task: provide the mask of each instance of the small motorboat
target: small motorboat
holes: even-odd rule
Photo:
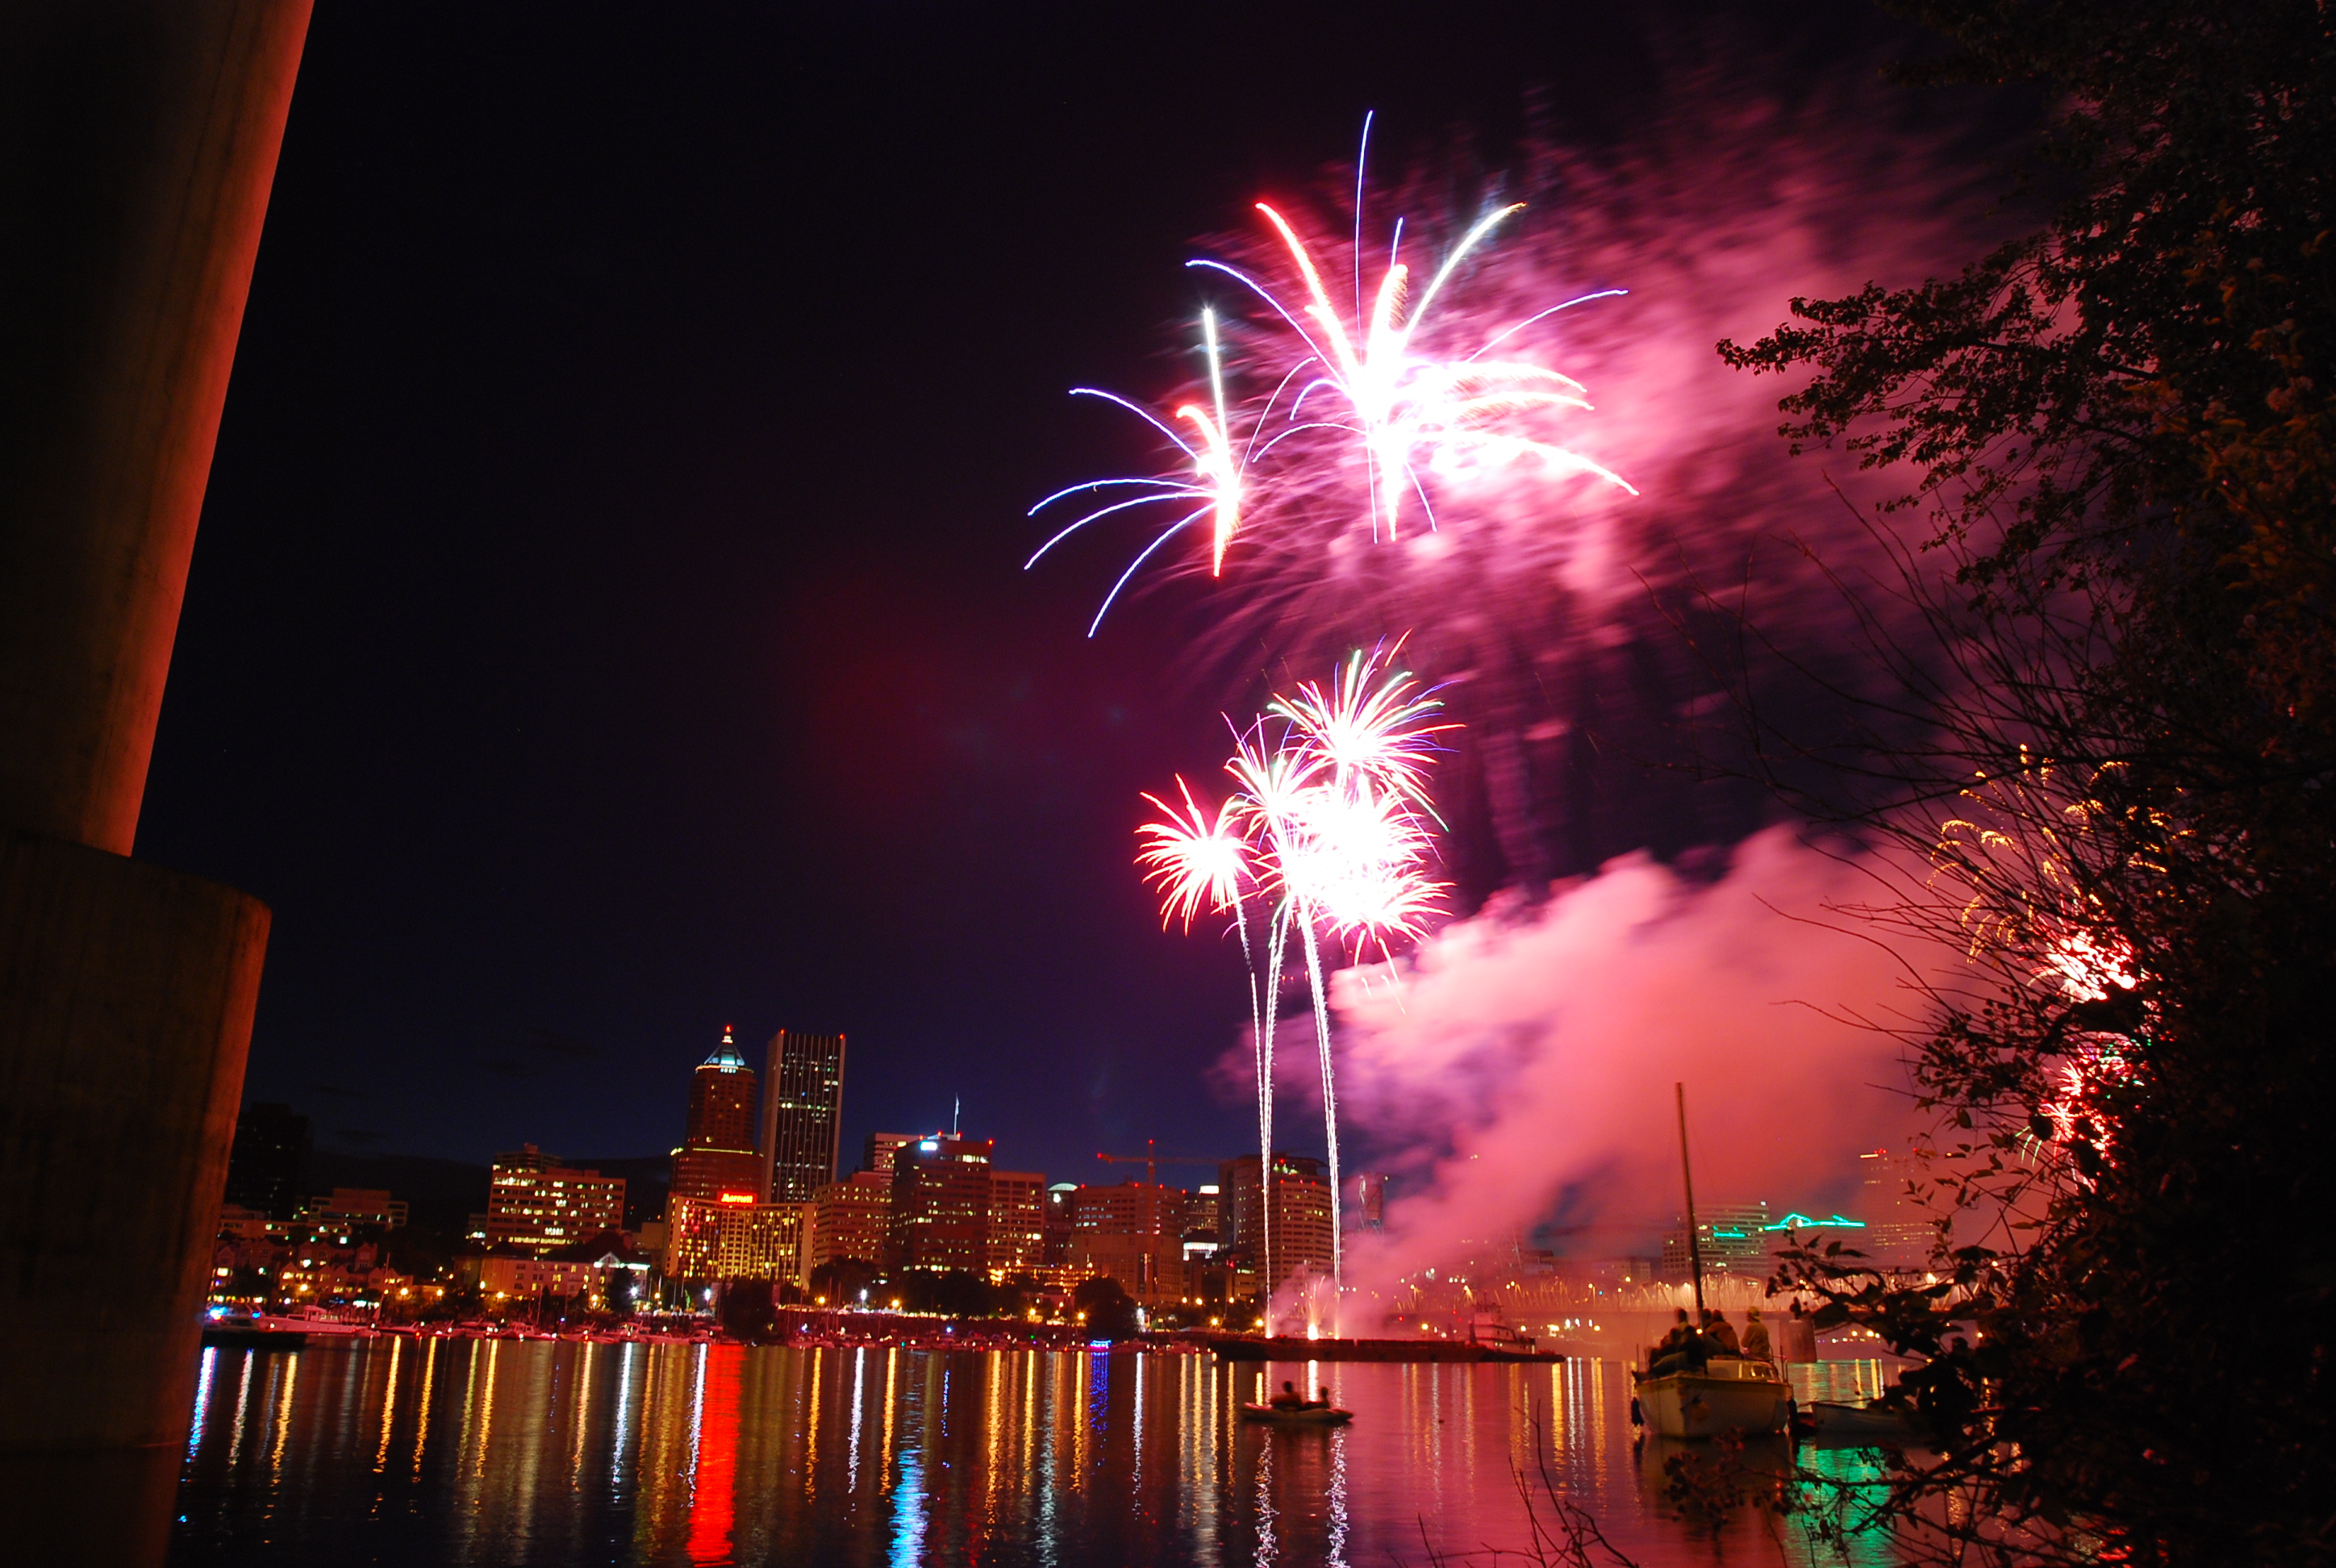
[[[1876,1443],[1902,1445],[1918,1440],[1920,1434],[1908,1411],[1883,1407],[1853,1405],[1828,1401],[1812,1401],[1796,1428],[1805,1422],[1806,1436],[1821,1443]]]
[[[1241,1408],[1242,1420],[1290,1426],[1338,1426],[1352,1421],[1353,1412],[1334,1406],[1312,1405],[1291,1407],[1276,1407],[1269,1404],[1243,1403]]]

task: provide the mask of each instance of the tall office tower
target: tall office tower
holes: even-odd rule
[[[760,1196],[761,1162],[754,1144],[754,1074],[736,1047],[731,1028],[725,1026],[720,1045],[693,1073],[684,1145],[673,1151],[671,1195],[706,1201],[737,1200],[754,1202]]]
[[[1770,1220],[1768,1205],[1764,1202],[1755,1204],[1717,1204],[1698,1207],[1696,1246],[1691,1251],[1684,1225],[1664,1236],[1660,1271],[1669,1280],[1690,1279],[1698,1254],[1705,1273],[1767,1274],[1772,1235],[1766,1231]]]
[[[472,1215],[471,1240],[483,1243],[508,1245],[540,1254],[576,1244],[608,1231],[623,1229],[626,1183],[622,1177],[605,1177],[596,1171],[568,1168],[530,1144],[521,1150],[494,1156],[488,1213]]]
[[[1864,1253],[1869,1267],[1917,1271],[1929,1262],[1939,1236],[1934,1216],[1920,1203],[1918,1193],[1927,1170],[1919,1161],[1884,1149],[1859,1154],[1864,1228],[1838,1238]]]
[[[1320,1161],[1278,1152],[1272,1166],[1271,1288],[1276,1288],[1301,1265],[1323,1274],[1331,1271],[1330,1195]],[[1260,1157],[1247,1154],[1220,1165],[1224,1244],[1263,1275],[1264,1209],[1260,1200]]]
[[[1183,1225],[1183,1235],[1189,1240],[1206,1242],[1212,1249],[1217,1245],[1222,1226],[1222,1189],[1218,1183],[1203,1184],[1186,1197]]]
[[[1041,1174],[993,1171],[991,1176],[988,1253],[988,1269],[998,1276],[1039,1265],[1042,1254],[1046,1179]]]
[[[1080,1188],[1074,1202],[1070,1262],[1093,1268],[1114,1280],[1133,1298],[1148,1305],[1179,1299],[1186,1293],[1183,1258],[1182,1228],[1189,1194],[1182,1188],[1140,1182],[1089,1186]]]
[[[922,1135],[879,1131],[869,1134],[864,1149],[862,1170],[881,1174],[890,1180],[897,1153],[902,1146],[919,1142]]]
[[[1073,1183],[1057,1183],[1050,1185],[1045,1192],[1040,1262],[1048,1268],[1068,1264],[1075,1212],[1079,1185]]]
[[[814,1271],[831,1262],[848,1261],[872,1265],[882,1261],[888,1233],[891,1198],[891,1177],[871,1172],[858,1172],[820,1189],[813,1200],[804,1269],[806,1282]]]
[[[980,1271],[988,1267],[992,1141],[935,1136],[901,1147],[894,1162],[887,1262],[893,1268]]]
[[[261,1103],[249,1105],[238,1116],[233,1138],[223,1201],[285,1221],[293,1218],[304,1197],[303,1171],[311,1144],[309,1118],[295,1115],[287,1105]]]
[[[818,1035],[782,1029],[769,1042],[766,1057],[765,1093],[762,1122],[762,1192],[768,1202],[808,1202],[820,1188],[834,1183],[838,1174],[845,1036]]]

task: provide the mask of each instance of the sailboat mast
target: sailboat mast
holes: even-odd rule
[[[1693,1198],[1691,1164],[1689,1160],[1683,1083],[1675,1083],[1675,1087],[1687,1213],[1687,1232],[1692,1272],[1695,1302],[1699,1320],[1705,1309],[1698,1231]]]

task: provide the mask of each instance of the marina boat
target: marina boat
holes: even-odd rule
[[[307,1335],[299,1326],[285,1327],[286,1320],[267,1319],[246,1308],[215,1309],[207,1313],[200,1332],[200,1344],[207,1348],[266,1349],[297,1349],[306,1346]]]
[[[1873,1443],[1904,1444],[1915,1441],[1920,1435],[1905,1410],[1814,1400],[1802,1418],[1809,1437],[1819,1443]]]
[[[1243,1403],[1241,1408],[1242,1420],[1286,1426],[1333,1426],[1343,1425],[1352,1420],[1353,1412],[1332,1406],[1276,1407],[1267,1404]]]
[[[1786,1432],[1793,1413],[1791,1388],[1768,1361],[1714,1355],[1698,1369],[1639,1377],[1633,1406],[1634,1420],[1641,1419],[1658,1437],[1697,1439],[1730,1432],[1753,1436]],[[1695,1305],[1700,1321],[1705,1305],[1703,1270],[1696,1214],[1683,1083],[1675,1086],[1689,1249]]]
[[[1715,1356],[1699,1373],[1684,1371],[1641,1378],[1637,1388],[1638,1402],[1649,1428],[1659,1436],[1676,1438],[1708,1437],[1724,1432],[1757,1435],[1785,1432],[1793,1409],[1790,1388],[1767,1362]]]

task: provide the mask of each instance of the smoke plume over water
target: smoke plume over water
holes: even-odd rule
[[[1854,1152],[1901,1142],[1911,1123],[1905,1073],[1886,1026],[1904,1023],[1916,1005],[1905,959],[1847,923],[1831,906],[1873,896],[1859,862],[1805,847],[1788,829],[1768,829],[1737,846],[1723,875],[1698,882],[1640,854],[1624,858],[1529,911],[1496,905],[1425,942],[1399,987],[1358,969],[1338,977],[1340,1098],[1394,1176],[1384,1232],[1357,1245],[1354,1271],[1368,1287],[1532,1232],[1545,1217],[1590,1229],[1592,1256],[1645,1247],[1647,1222],[1667,1222],[1680,1203],[1673,1083],[1687,1084],[1699,1203],[1769,1202],[1779,1210],[1835,1200]]]

